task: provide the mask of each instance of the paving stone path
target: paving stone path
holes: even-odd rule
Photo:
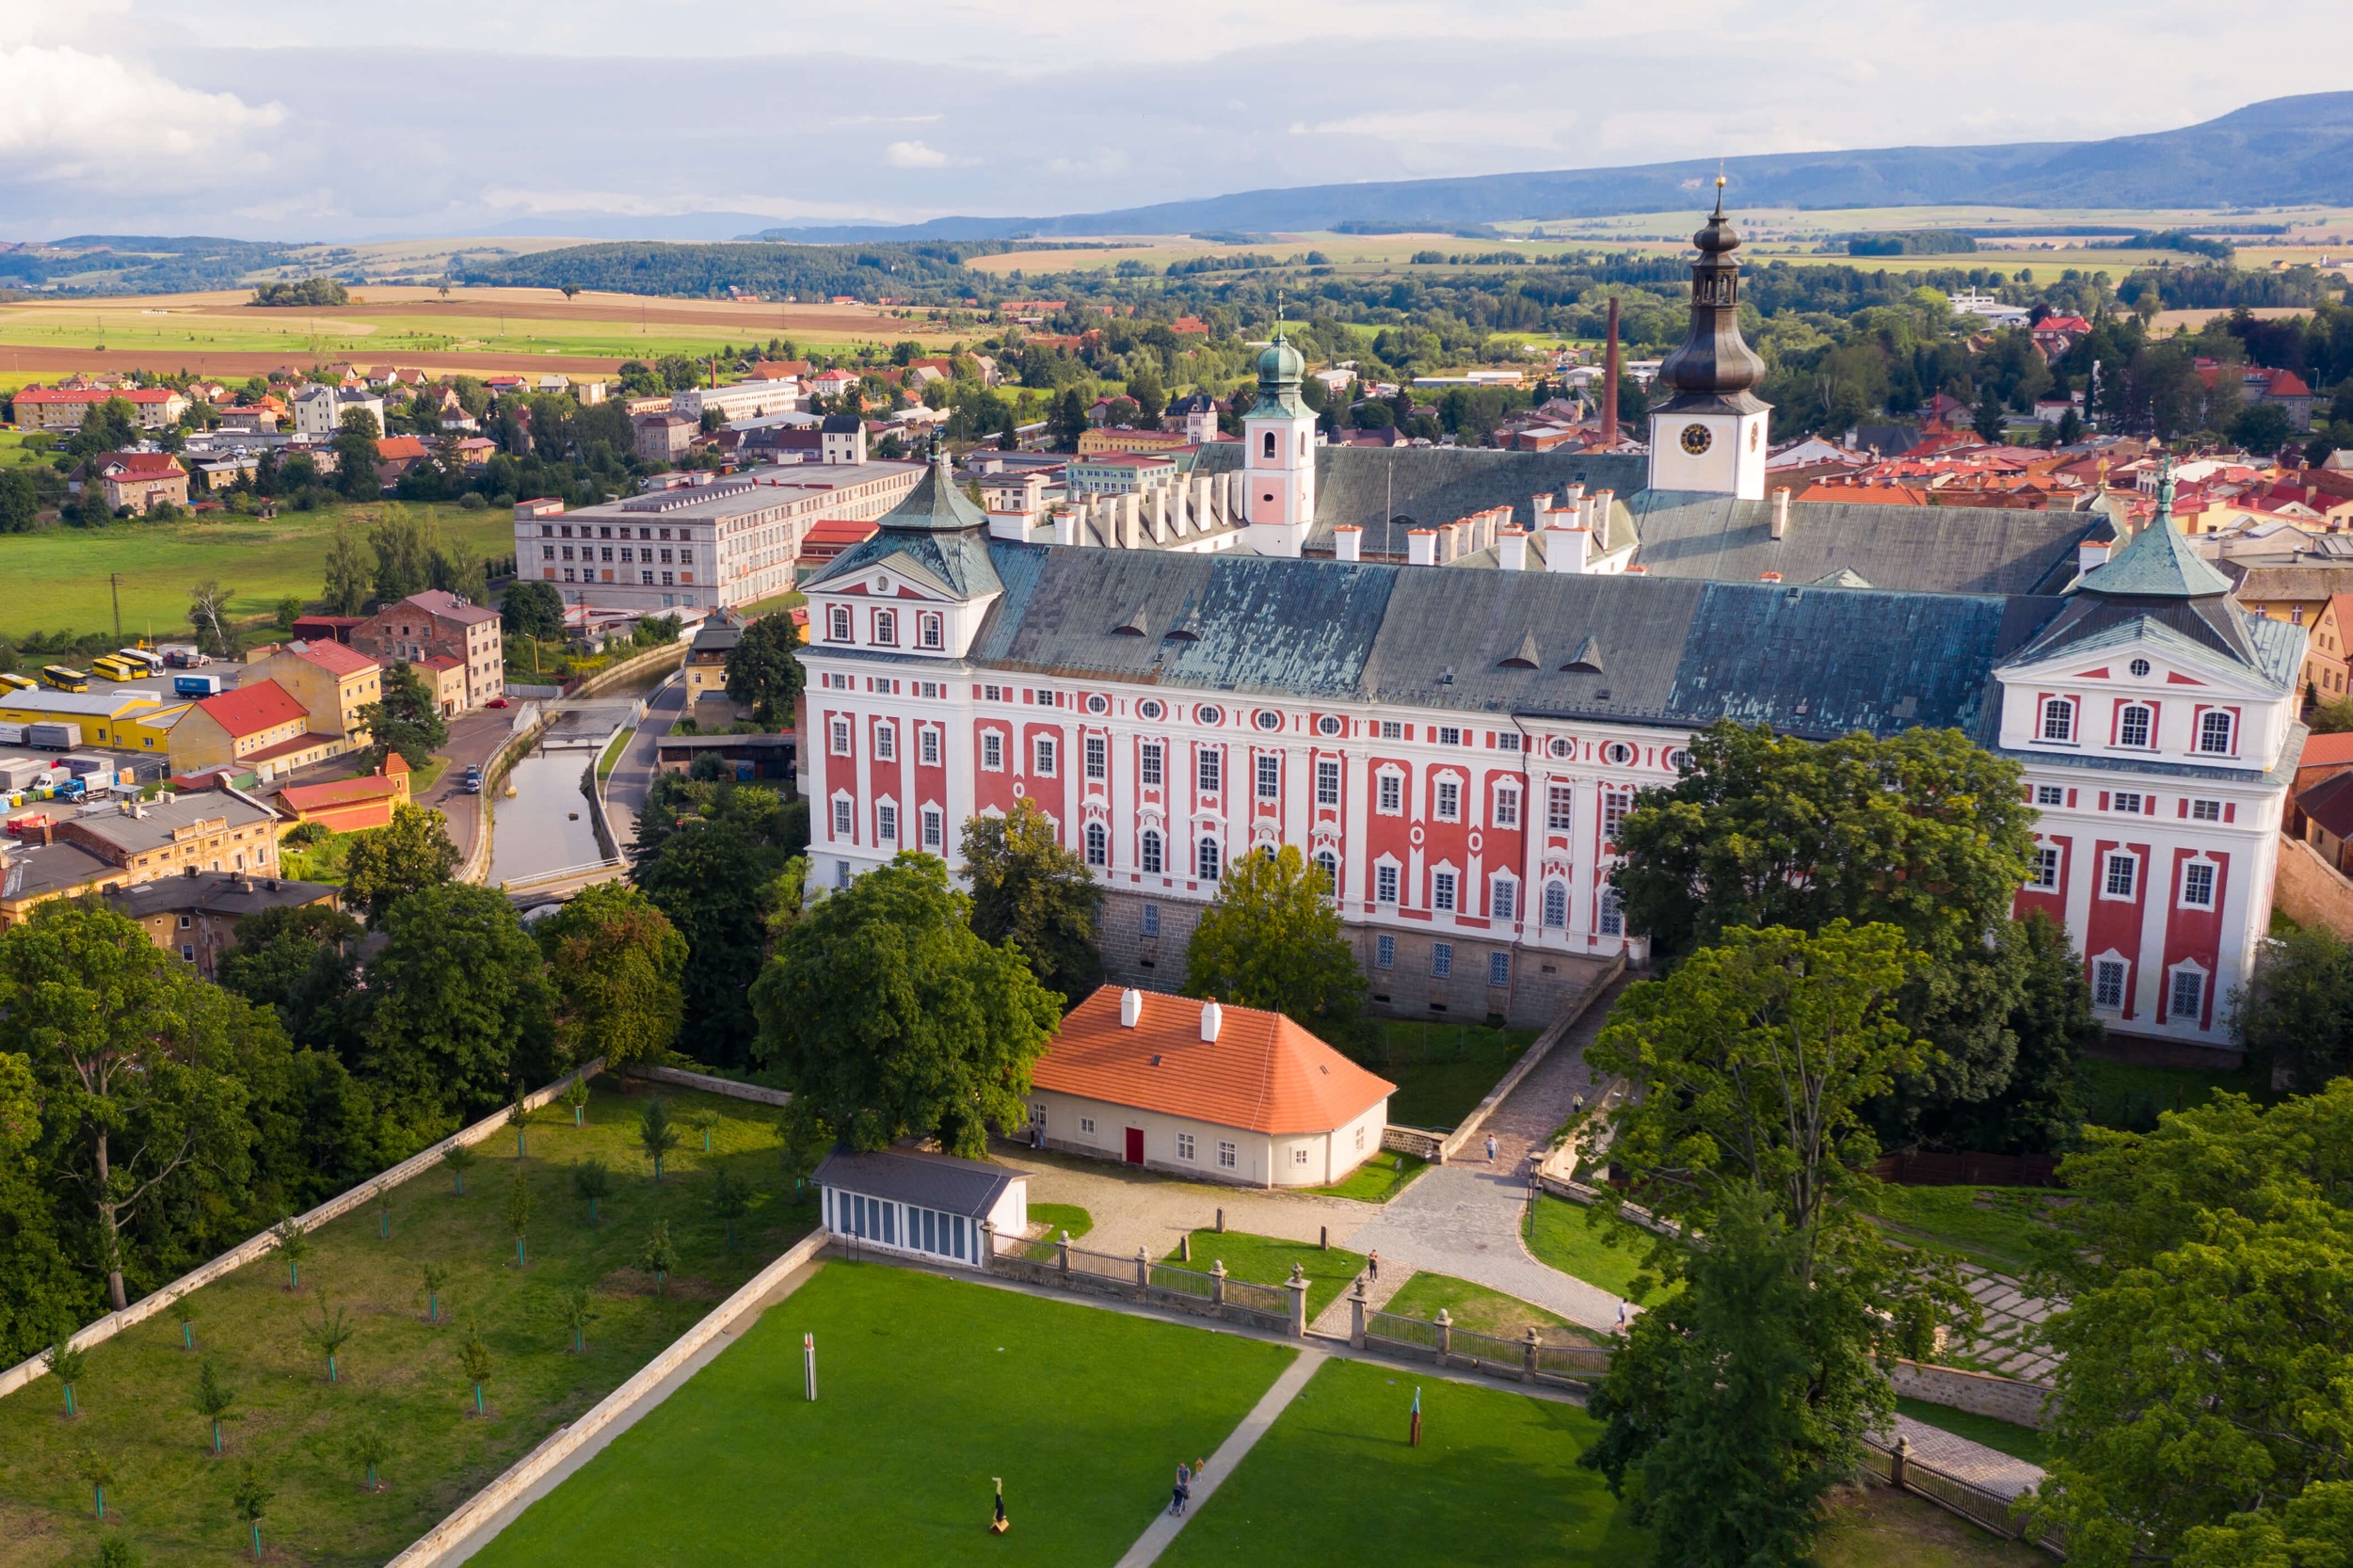
[[[1210,1457],[1206,1468],[1193,1480],[1188,1513],[1179,1516],[1163,1511],[1121,1558],[1115,1568],[1147,1568],[1164,1552],[1191,1516],[1191,1511],[1204,1505],[1250,1451],[1328,1358],[1324,1352],[1311,1346],[1305,1349]]]
[[[1967,1288],[1983,1312],[1983,1326],[1977,1335],[1961,1347],[1961,1354],[1977,1366],[2012,1377],[2040,1382],[2048,1381],[2057,1368],[2057,1359],[2041,1340],[2041,1326],[2062,1304],[2027,1294],[2018,1280],[1970,1265],[1961,1266]]]
[[[1901,1415],[1895,1417],[1893,1435],[1910,1440],[1912,1457],[1945,1474],[2013,1500],[2039,1486],[2046,1473],[2039,1466]]]

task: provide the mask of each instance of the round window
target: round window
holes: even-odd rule
[[[1283,718],[1280,713],[1273,711],[1258,711],[1254,717],[1257,725],[1261,730],[1272,731],[1280,729],[1283,725]]]
[[[1108,712],[1110,706],[1108,698],[1100,694],[1092,694],[1085,699],[1088,712],[1099,715]]]
[[[1222,723],[1223,716],[1221,709],[1213,705],[1204,705],[1196,710],[1197,722],[1206,726],[1215,726]]]
[[[1342,722],[1337,716],[1325,715],[1319,718],[1317,726],[1319,733],[1325,736],[1337,736],[1342,733],[1343,726]]]
[[[1679,434],[1679,445],[1689,455],[1697,456],[1705,454],[1712,444],[1712,433],[1706,426],[1695,423],[1686,425]]]
[[[1159,720],[1164,715],[1164,707],[1159,700],[1146,698],[1138,704],[1138,712],[1140,716],[1147,720]]]
[[[2148,660],[2137,658],[2131,662],[2128,667],[2131,675],[2137,678],[2145,678],[2151,673],[2152,665]]]
[[[1689,760],[1689,754],[1687,749],[1678,747],[1671,749],[1666,755],[1664,760],[1666,766],[1679,773],[1685,770]]]
[[[1554,759],[1566,759],[1572,756],[1574,749],[1573,742],[1563,737],[1556,737],[1549,742],[1549,752]]]
[[[1635,754],[1632,746],[1625,743],[1612,743],[1605,750],[1605,758],[1610,764],[1622,766],[1631,762]]]

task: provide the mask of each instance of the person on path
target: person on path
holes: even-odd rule
[[[1486,1137],[1485,1145],[1487,1161],[1492,1165],[1496,1160],[1498,1147],[1497,1138],[1491,1133]]]
[[[1369,1252],[1367,1262],[1368,1266],[1368,1276],[1370,1283],[1377,1286],[1380,1261],[1377,1250]]]
[[[1187,1465],[1181,1462],[1176,1468],[1169,1512],[1173,1515],[1182,1516],[1190,1494],[1191,1474]]]

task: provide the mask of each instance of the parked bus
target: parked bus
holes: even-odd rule
[[[158,652],[142,648],[125,648],[117,650],[117,656],[140,667],[145,674],[152,675],[162,673],[166,667],[163,656]]]
[[[29,678],[5,671],[0,671],[0,692],[12,692],[32,689],[37,683]]]
[[[86,672],[60,665],[53,664],[42,668],[41,679],[43,683],[56,690],[72,693],[87,693],[91,677]]]
[[[143,666],[111,653],[93,658],[90,668],[94,674],[106,680],[119,682],[138,679],[148,673]]]

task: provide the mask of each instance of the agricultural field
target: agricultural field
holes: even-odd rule
[[[589,1407],[817,1223],[815,1206],[778,1170],[773,1112],[743,1101],[682,1093],[664,1096],[684,1136],[656,1184],[633,1134],[650,1093],[599,1090],[579,1129],[560,1104],[535,1113],[524,1135],[525,1159],[505,1132],[482,1144],[462,1180],[432,1171],[395,1190],[386,1209],[363,1208],[317,1230],[298,1264],[298,1289],[278,1253],[193,1294],[187,1328],[162,1315],[90,1350],[67,1419],[59,1383],[43,1377],[0,1401],[0,1559],[30,1568],[89,1561],[105,1537],[122,1538],[153,1568],[225,1563],[247,1542],[231,1496],[247,1465],[275,1495],[262,1525],[270,1561],[340,1566],[381,1563],[552,1431]],[[233,1394],[215,1455],[209,1420],[196,1409],[204,1366]],[[577,1161],[602,1160],[613,1173],[594,1223],[572,1183]],[[721,1167],[747,1186],[751,1205],[732,1227],[712,1203]],[[665,1225],[677,1256],[660,1282],[641,1265],[656,1224]],[[489,1354],[478,1416],[465,1349],[477,1336]],[[331,1380],[320,1325],[340,1317],[348,1328]],[[521,1268],[511,1217],[519,1175],[529,1203]],[[361,1438],[380,1437],[371,1490]],[[110,1475],[102,1524],[90,1477]],[[583,1289],[588,1319],[576,1326],[567,1301]],[[711,1114],[711,1155],[692,1116]]]
[[[311,600],[321,593],[324,565],[338,526],[347,520],[363,535],[392,503],[325,505],[309,512],[283,509],[272,520],[219,514],[168,522],[121,521],[92,530],[60,526],[0,536],[0,575],[10,590],[0,598],[0,636],[17,641],[32,631],[88,632],[112,629],[114,611],[108,578],[119,574],[122,636],[185,636],[189,586],[209,577],[234,590],[229,608],[238,617],[266,616],[286,596]],[[445,546],[497,560],[513,552],[513,520],[507,512],[437,504],[410,508],[434,520]]]

